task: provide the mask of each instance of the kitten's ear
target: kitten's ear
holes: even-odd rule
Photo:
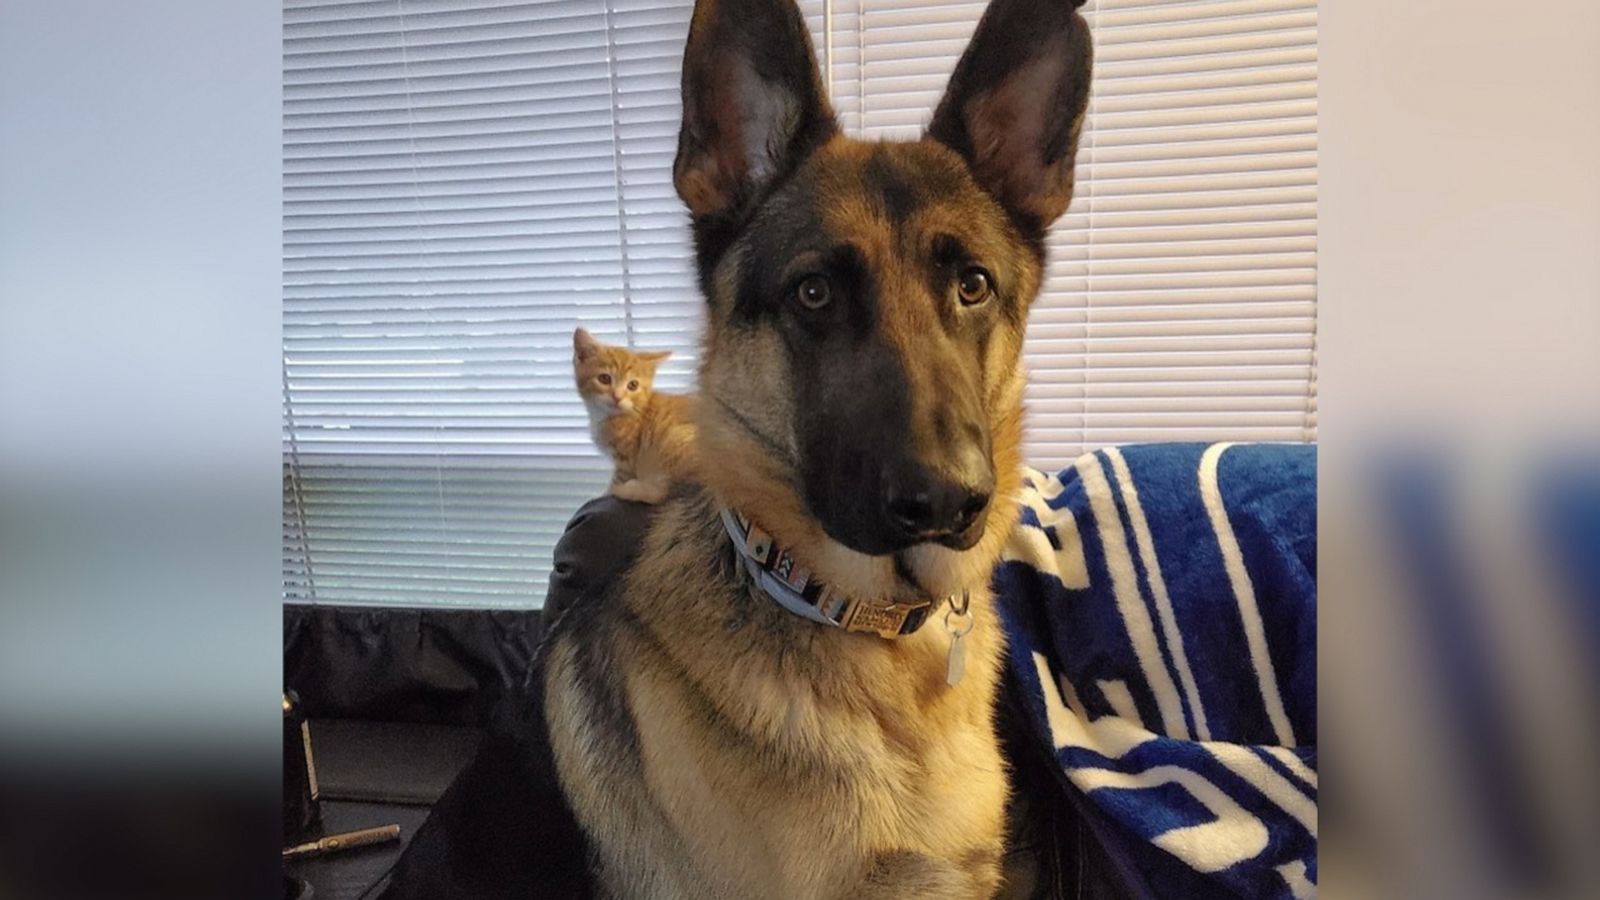
[[[951,78],[946,93],[934,113],[926,135],[964,156],[977,180],[1033,238],[1042,237],[1046,228],[1067,209],[1073,194],[1075,155],[1088,98],[1093,50],[1087,25],[1076,10],[1085,0],[992,0]]]
[[[839,131],[823,89],[807,28],[793,0],[696,0],[682,67],[683,118],[674,170],[674,187],[695,218],[736,214],[773,179],[784,174]]]
[[[636,354],[637,359],[645,363],[652,373],[656,370],[660,363],[668,358],[672,355],[672,351],[650,351]]]
[[[574,361],[584,361],[593,357],[598,353],[602,346],[585,328],[579,327],[574,331],[573,339],[574,347]]]

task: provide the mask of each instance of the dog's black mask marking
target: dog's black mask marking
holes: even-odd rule
[[[848,160],[821,159],[803,167],[773,193],[737,244],[745,261],[730,316],[735,327],[774,329],[782,339],[791,386],[801,492],[811,513],[834,539],[860,552],[885,555],[928,540],[963,549],[975,543],[994,482],[988,418],[982,403],[986,390],[985,353],[994,328],[1020,329],[1026,305],[1000,293],[978,306],[965,309],[952,292],[956,279],[974,261],[969,245],[1011,245],[1010,227],[944,151],[930,146],[883,145]],[[939,203],[950,209],[950,221],[977,234],[930,233],[915,227],[919,212]],[[796,296],[807,277],[825,278],[830,296],[824,308],[807,309]],[[869,214],[856,222],[827,212],[844,202],[858,204]],[[982,261],[989,270],[1005,271],[1013,260],[1006,256]]]

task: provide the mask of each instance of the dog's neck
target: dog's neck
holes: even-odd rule
[[[789,612],[823,626],[851,632],[873,634],[887,641],[915,634],[945,606],[942,622],[950,642],[946,664],[946,685],[953,687],[962,682],[966,668],[966,638],[976,625],[970,608],[971,592],[965,589],[950,597],[889,602],[867,597],[851,597],[815,579],[803,564],[747,517],[723,506],[719,515],[736,551],[759,590]]]
[[[966,604],[948,597],[905,601],[886,601],[872,597],[852,596],[823,582],[789,549],[779,545],[774,538],[748,517],[724,506],[719,514],[735,549],[759,590],[789,612],[823,626],[840,628],[852,632],[876,634],[888,640],[917,632],[943,602]]]

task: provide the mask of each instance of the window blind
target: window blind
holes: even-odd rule
[[[284,274],[285,598],[296,601],[527,607],[541,602],[553,543],[576,506],[602,490],[610,468],[593,447],[570,378],[570,330],[580,323],[610,342],[675,350],[660,379],[667,390],[689,387],[701,315],[685,219],[669,178],[679,120],[678,69],[692,0],[386,0],[363,2],[286,2],[284,30]],[[1096,75],[1080,150],[1077,199],[1050,238],[1051,268],[1030,322],[1027,459],[1036,466],[1057,467],[1091,446],[1142,440],[1305,440],[1315,438],[1316,8],[1311,0],[1092,0],[1084,7],[1097,47]],[[845,132],[868,138],[919,134],[985,4],[963,0],[801,0]]]
[[[694,364],[699,315],[684,219],[669,179],[679,117],[678,67],[691,4],[650,0],[383,0],[379,2],[290,2],[284,12],[284,193],[285,596],[318,602],[537,606],[543,596],[553,544],[578,504],[604,491],[610,468],[593,447],[571,377],[571,331],[581,323],[605,341],[675,350],[657,380],[663,389],[687,389]]]

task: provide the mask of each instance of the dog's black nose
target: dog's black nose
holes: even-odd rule
[[[888,480],[884,499],[887,518],[909,540],[936,540],[963,536],[988,506],[993,488],[993,474],[972,483],[938,476],[921,469],[915,469]]]

